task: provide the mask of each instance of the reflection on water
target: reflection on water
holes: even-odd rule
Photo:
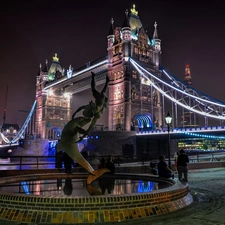
[[[68,196],[71,195],[73,190],[72,179],[65,179],[65,182],[63,190],[64,194]]]
[[[130,194],[148,192],[159,189],[168,187],[170,184],[157,182],[142,180],[120,179],[109,177],[105,177],[94,181],[90,185],[86,185],[86,179],[68,179],[46,180],[28,181],[24,181],[20,183],[9,184],[4,186],[0,186],[0,191],[4,192],[17,193],[22,193],[35,195],[42,196],[59,196],[57,197],[70,196],[75,197],[79,196],[102,195],[112,194],[113,195]]]
[[[158,189],[158,187],[154,187],[154,183],[149,181],[140,181],[138,187],[138,192],[141,193],[146,192],[150,192],[154,190],[154,189]]]

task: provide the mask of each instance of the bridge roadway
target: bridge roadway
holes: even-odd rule
[[[204,134],[204,137],[207,138],[214,138],[218,137],[223,134],[224,136],[225,130],[225,126],[206,126],[204,127],[186,128],[171,128],[170,133],[172,135],[181,134],[193,136],[197,136],[201,137],[201,134]],[[161,130],[157,130],[141,131],[137,131],[136,136],[153,135],[164,135],[168,133],[167,129],[163,129]],[[17,143],[13,144],[0,144],[0,150],[6,147],[10,147],[10,146],[14,147],[20,145]],[[49,140],[49,142],[51,142],[55,143],[57,141],[55,140]],[[0,133],[1,135],[1,131]]]

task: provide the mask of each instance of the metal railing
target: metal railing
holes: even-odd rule
[[[7,158],[4,156],[0,156],[0,170],[18,170],[41,169],[47,169],[64,168],[63,158],[56,156],[10,156]],[[144,157],[141,155],[139,156],[113,156],[113,159],[115,166],[129,166],[135,165],[146,166],[150,166],[150,163],[158,163],[158,158]],[[209,152],[207,153],[188,154],[189,156],[190,163],[221,161],[225,161],[225,152]],[[103,158],[107,159],[110,156],[85,156],[86,160],[92,165],[98,166]],[[175,161],[172,156],[171,159],[172,165]],[[75,165],[78,166],[80,165]]]
[[[3,170],[20,170],[39,169],[47,169],[56,168],[55,165],[55,156],[11,156],[8,158],[7,158],[4,156],[0,156],[0,169]]]

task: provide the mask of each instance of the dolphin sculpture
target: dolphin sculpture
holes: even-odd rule
[[[62,132],[61,139],[58,144],[57,147],[57,152],[62,151],[64,151],[74,160],[81,166],[87,170],[90,174],[88,178],[87,179],[87,184],[89,184],[103,174],[103,173],[110,172],[109,170],[105,168],[97,170],[94,170],[93,168],[80,153],[78,147],[79,134],[84,134],[87,132],[82,127],[89,123],[91,120],[91,118],[83,117],[76,117],[69,121],[64,128]]]

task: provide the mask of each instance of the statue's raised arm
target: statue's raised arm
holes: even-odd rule
[[[91,85],[93,96],[95,100],[95,103],[92,102],[92,106],[90,102],[88,106],[87,104],[85,109],[84,107],[83,115],[85,116],[84,113],[87,115],[92,115],[93,113],[93,116],[90,124],[84,135],[80,137],[79,141],[80,141],[87,135],[88,135],[93,128],[97,121],[101,116],[104,111],[105,108],[107,107],[108,99],[105,94],[108,86],[109,80],[108,76],[106,76],[106,81],[104,86],[101,92],[98,92],[96,89],[95,79],[95,75],[92,71],[92,76]]]

